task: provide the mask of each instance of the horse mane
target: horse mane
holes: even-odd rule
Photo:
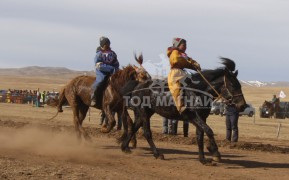
[[[132,73],[136,73],[136,72],[135,68],[131,65],[129,64],[118,71],[111,76],[114,79],[116,79],[116,76],[118,80],[126,80],[130,78],[131,78]]]
[[[133,78],[136,73],[136,72],[135,68],[131,65],[129,64],[113,74],[110,79],[110,84],[113,88],[118,89],[122,87],[120,86],[123,86],[125,82],[130,81],[128,80],[133,80]]]
[[[226,68],[230,71],[232,72],[235,71],[235,66],[236,66],[234,61],[228,58],[220,57],[221,61],[222,61],[221,64],[225,65],[225,69]]]
[[[218,77],[224,75],[226,69],[232,72],[235,71],[235,62],[232,60],[228,58],[220,57],[221,61],[221,64],[225,65],[223,66],[225,67],[220,67],[212,70],[212,69],[207,70],[202,70],[201,73],[205,76],[207,80],[212,81]],[[199,73],[195,73],[191,75],[193,78],[202,79],[201,75]]]

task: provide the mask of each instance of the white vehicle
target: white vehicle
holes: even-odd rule
[[[246,116],[252,117],[255,113],[255,109],[251,104],[247,104],[247,106],[243,112],[239,112],[240,117],[241,116],[244,115],[248,115]]]
[[[224,103],[220,102],[213,102],[212,105],[211,109],[210,114],[221,115],[223,114],[224,110],[224,105],[225,107]]]
[[[225,108],[225,104],[220,102],[213,102],[212,107],[210,113],[210,114],[221,115],[221,116],[226,114]],[[252,117],[255,113],[255,109],[251,104],[247,104],[247,106],[243,112],[239,112],[239,116],[246,115],[250,117]]]

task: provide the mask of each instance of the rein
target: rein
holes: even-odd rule
[[[243,93],[233,95],[227,87],[226,78],[226,76],[224,76],[224,84],[225,88],[229,95],[229,96],[234,97],[243,96]]]
[[[222,98],[223,99],[228,100],[222,96],[211,84],[205,77],[201,72],[201,71],[197,69],[197,71],[208,85],[212,88],[217,95],[216,100],[217,102],[217,100]],[[225,90],[228,92],[229,96],[234,97],[243,96],[243,95],[242,93],[234,95],[231,93],[227,86],[226,80],[226,76],[224,76],[224,82]]]
[[[211,87],[218,96],[219,97],[216,97],[217,100],[221,98],[222,98],[226,99],[211,85],[211,84],[205,77],[201,72],[200,70],[196,69],[197,71],[208,85]]]

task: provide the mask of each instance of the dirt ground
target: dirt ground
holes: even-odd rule
[[[99,116],[99,110],[91,109],[90,116],[85,119],[84,125],[92,138],[92,143],[77,141],[73,127],[71,110],[67,108],[53,120],[47,120],[55,114],[56,110],[51,107],[37,108],[30,105],[7,104],[3,103],[0,106],[0,179],[275,179],[288,179],[289,167],[289,124],[288,119],[277,121],[273,119],[261,119],[257,117],[253,118],[245,117],[240,117],[239,125],[240,131],[240,141],[236,144],[228,144],[223,141],[225,133],[224,117],[213,115],[209,117],[208,123],[214,131],[222,156],[222,161],[214,166],[204,166],[198,160],[198,149],[195,143],[194,126],[190,125],[190,138],[182,138],[182,123],[180,122],[178,136],[165,135],[161,134],[162,122],[158,115],[154,115],[152,119],[153,136],[157,147],[165,156],[165,160],[154,159],[147,143],[139,133],[137,149],[133,149],[131,154],[126,154],[121,151],[116,141],[121,132],[115,130],[111,133],[107,134],[100,133]],[[279,123],[282,123],[280,134],[277,139],[277,130]],[[208,153],[206,158],[212,158]]]
[[[242,87],[246,100],[256,108],[257,113],[255,117],[240,117],[239,121],[240,141],[236,144],[229,144],[224,142],[225,136],[225,126],[224,117],[213,115],[209,116],[207,123],[212,127],[223,160],[213,166],[204,166],[198,160],[198,150],[195,139],[195,128],[190,124],[189,138],[184,138],[182,132],[182,122],[179,121],[178,136],[162,135],[162,122],[160,116],[154,115],[151,120],[153,135],[156,145],[165,156],[165,160],[154,159],[147,142],[142,137],[140,132],[138,139],[138,147],[132,150],[132,154],[126,154],[121,151],[119,146],[116,142],[116,138],[120,136],[121,132],[115,130],[108,134],[101,134],[99,125],[100,111],[91,108],[90,115],[84,120],[84,126],[92,138],[92,143],[82,142],[77,141],[73,126],[71,109],[67,108],[53,120],[47,120],[56,113],[56,109],[51,107],[37,108],[27,104],[23,105],[0,103],[0,179],[105,179],[278,179],[289,179],[289,120],[261,119],[258,113],[258,107],[266,100],[270,100],[273,94],[278,94],[281,90],[288,92],[289,88],[273,87]],[[61,76],[49,77],[23,77],[11,76],[0,76],[1,82],[0,89],[27,89],[54,90],[59,91],[67,81],[71,79],[73,75],[65,77]],[[277,139],[277,129],[281,125],[279,136]],[[288,97],[281,101],[289,101]],[[212,157],[206,154],[207,159]]]

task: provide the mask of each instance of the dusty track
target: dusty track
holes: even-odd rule
[[[139,133],[138,148],[133,150],[132,154],[123,154],[115,140],[121,133],[117,131],[107,134],[101,134],[98,123],[99,111],[91,110],[91,121],[85,120],[84,125],[92,138],[92,143],[78,142],[74,133],[70,109],[67,109],[53,121],[46,121],[55,113],[55,109],[47,107],[43,108],[35,108],[28,105],[0,104],[0,179],[56,179],[60,178],[67,179],[237,179],[271,179],[275,178],[282,179],[288,179],[289,165],[287,134],[288,129],[287,122],[283,121],[283,128],[279,139],[271,138],[269,133],[263,136],[261,132],[270,132],[272,128],[275,136],[276,123],[272,120],[265,121],[257,119],[256,124],[251,126],[251,119],[242,116],[240,123],[240,142],[236,144],[229,144],[222,141],[224,137],[224,123],[221,117],[215,116],[210,117],[208,122],[216,133],[216,137],[222,156],[222,161],[214,166],[203,166],[198,161],[197,147],[194,140],[194,128],[190,125],[190,138],[183,138],[179,127],[179,136],[170,136],[161,134],[161,122],[159,116],[154,116],[152,120],[153,136],[157,146],[164,155],[166,160],[158,160],[154,159],[146,142]],[[207,158],[211,158],[208,153]]]

